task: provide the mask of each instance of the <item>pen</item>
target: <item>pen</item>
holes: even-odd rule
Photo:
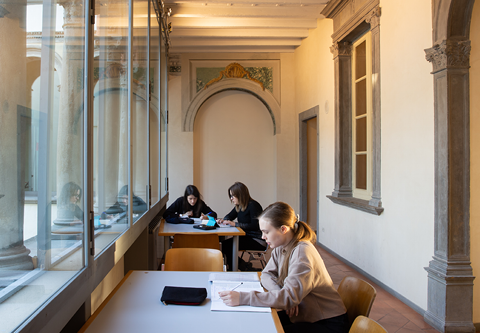
[[[240,282],[239,284],[232,289],[230,290],[233,291],[237,288],[243,284],[243,282]]]

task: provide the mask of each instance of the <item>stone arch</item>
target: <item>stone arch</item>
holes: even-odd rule
[[[475,332],[472,315],[473,303],[473,273],[470,261],[470,141],[469,68],[470,46],[469,36],[472,13],[475,0],[438,0],[433,2],[433,47],[426,50],[427,60],[432,62],[434,79],[435,145],[435,214],[434,255],[427,268],[428,276],[428,299],[427,310],[424,316],[426,321],[441,332]]]
[[[184,132],[192,132],[196,115],[201,106],[211,97],[221,92],[229,90],[239,90],[250,94],[259,99],[265,106],[270,114],[273,123],[274,135],[280,132],[280,106],[272,94],[268,91],[264,91],[261,86],[254,82],[246,79],[230,78],[222,80],[207,88],[202,90],[196,94],[190,103],[182,119],[182,128]]]

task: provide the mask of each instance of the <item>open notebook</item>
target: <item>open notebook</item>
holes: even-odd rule
[[[230,311],[253,312],[271,312],[271,308],[269,307],[240,306],[232,307],[225,305],[218,294],[221,291],[234,289],[235,291],[244,292],[256,291],[261,292],[265,292],[261,285],[257,273],[211,273],[208,280],[212,282],[211,289],[211,311]]]

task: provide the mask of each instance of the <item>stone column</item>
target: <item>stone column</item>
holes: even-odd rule
[[[352,149],[352,145],[351,134],[352,130],[351,103],[351,59],[352,45],[348,42],[336,42],[330,49],[334,56],[335,84],[335,174],[335,188],[332,197],[352,197],[352,173],[351,169]]]
[[[428,276],[428,302],[424,320],[441,332],[476,332],[472,320],[473,292],[473,274],[470,261],[470,232],[469,228],[470,182],[469,169],[470,165],[469,104],[469,71],[470,41],[451,38],[426,50],[426,59],[433,63],[434,87],[435,129],[435,222],[434,257],[427,268]]]
[[[0,131],[1,135],[0,144],[0,270],[33,270],[32,258],[29,256],[30,250],[26,249],[23,243],[24,179],[22,172],[22,138],[25,134],[22,130],[22,122],[21,115],[26,106],[27,100],[25,93],[26,89],[26,1],[19,0],[8,4],[0,3],[0,76],[2,80],[0,91]]]
[[[83,119],[84,112],[83,101],[84,94],[83,87],[84,53],[84,8],[81,2],[71,0],[60,3],[64,8],[64,39],[62,71],[58,123],[57,150],[57,197],[59,196],[64,185],[69,182],[74,182],[81,187],[83,187]]]

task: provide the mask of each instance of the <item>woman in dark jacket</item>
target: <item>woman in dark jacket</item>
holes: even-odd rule
[[[117,216],[117,223],[128,223],[128,217],[127,215],[128,211],[128,198],[129,194],[128,185],[124,185],[120,190],[117,197],[117,200],[114,205],[113,205],[105,211],[105,214],[110,215],[121,214]],[[135,220],[147,210],[147,206],[145,202],[139,197],[133,194],[132,201],[132,213],[135,214],[134,219]]]
[[[82,190],[79,185],[73,182],[69,182],[64,185],[61,192],[57,202],[57,217],[54,223],[60,225],[67,225],[82,224],[83,222],[84,216],[83,212],[77,203],[79,202],[82,196]]]
[[[179,197],[176,201],[169,206],[163,215],[163,216],[167,222],[171,219],[173,220],[179,217],[183,217],[198,218],[208,219],[207,215],[217,218],[217,214],[202,200],[199,191],[196,186],[192,185],[188,185],[185,190],[183,197]]]
[[[219,220],[219,223],[226,224],[232,226],[239,227],[245,231],[246,235],[239,238],[239,250],[266,250],[266,242],[261,238],[262,234],[259,227],[258,217],[263,211],[262,206],[250,196],[248,188],[242,182],[235,182],[228,190],[228,195],[231,201],[236,206],[224,218]],[[222,241],[222,251],[226,257],[229,270],[231,270],[232,264],[232,245],[233,239],[231,238]],[[242,264],[238,265],[241,269]],[[237,222],[233,221],[237,218]]]

